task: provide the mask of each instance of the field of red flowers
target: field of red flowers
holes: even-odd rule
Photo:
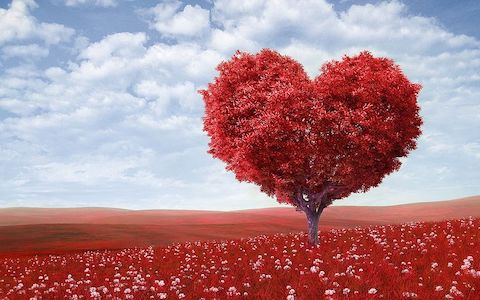
[[[119,251],[91,251],[74,254],[0,258],[0,299],[275,299],[397,299],[480,299],[480,219],[467,218],[434,223],[421,222],[398,225],[333,230],[321,233],[321,246],[313,248],[306,246],[306,234],[281,234],[236,240],[187,243],[158,248],[126,249]]]

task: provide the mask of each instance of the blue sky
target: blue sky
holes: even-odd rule
[[[313,78],[323,62],[366,49],[377,55],[392,57],[402,68],[409,78],[424,85],[419,100],[424,121],[423,132],[416,150],[404,160],[401,170],[387,177],[380,186],[364,194],[356,194],[334,205],[385,205],[446,199],[480,194],[480,26],[475,18],[480,11],[479,1],[341,1],[329,2],[321,0],[233,1],[189,1],[65,0],[22,0],[8,1],[0,0],[0,207],[23,206],[48,207],[100,206],[140,209],[144,208],[209,209],[226,210],[276,206],[276,201],[261,194],[255,185],[237,182],[232,174],[224,171],[224,165],[207,154],[208,137],[202,132],[203,101],[196,92],[216,76],[215,65],[229,58],[236,49],[253,52],[265,47],[273,48],[300,61]]]

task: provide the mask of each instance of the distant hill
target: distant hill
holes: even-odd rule
[[[107,208],[6,208],[0,209],[0,255],[13,252],[38,253],[51,253],[89,249],[119,248],[154,245],[166,245],[177,242],[200,240],[238,238],[263,234],[282,233],[304,231],[306,227],[306,219],[303,213],[292,208],[270,208],[223,212],[217,211],[171,210],[131,210]],[[321,229],[388,224],[396,224],[414,221],[436,221],[471,216],[480,218],[480,195],[453,200],[388,206],[333,206],[326,209],[320,219]]]

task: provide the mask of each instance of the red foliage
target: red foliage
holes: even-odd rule
[[[420,134],[421,120],[416,98],[421,85],[411,83],[393,61],[387,58],[375,58],[368,51],[325,64],[320,75],[314,81],[310,80],[300,64],[292,59],[267,48],[255,55],[238,52],[228,61],[222,63],[218,66],[219,76],[202,92],[206,107],[204,129],[211,138],[209,153],[227,163],[227,169],[234,172],[238,180],[256,183],[262,191],[282,202],[294,205],[304,210],[319,211],[329,205],[333,200],[343,198],[354,192],[365,191],[379,184],[384,176],[400,168],[399,158],[407,155],[416,145],[415,140]]]
[[[326,242],[322,247],[306,248],[306,234],[273,235],[237,240],[185,243],[166,247],[109,251],[103,250],[69,254],[22,257],[12,257],[0,259],[0,299],[239,299],[285,299],[289,300],[318,299],[479,299],[480,281],[480,219],[467,219],[429,223],[417,223],[333,230],[322,233],[322,240]]]
[[[385,58],[375,58],[368,52],[325,64],[320,75],[312,82],[299,63],[272,50],[265,49],[255,55],[237,52],[230,61],[221,63],[217,68],[220,74],[205,90],[200,91],[205,101],[204,129],[211,138],[209,153],[227,163],[227,169],[235,172],[237,180],[257,183],[262,191],[282,202],[292,204],[307,214],[310,240],[313,245],[318,243],[317,227],[320,214],[333,200],[343,198],[354,192],[364,192],[380,183],[384,176],[398,169],[401,165],[399,158],[407,155],[416,145],[415,140],[420,134],[421,120],[416,98],[421,85],[411,83],[392,60]]]

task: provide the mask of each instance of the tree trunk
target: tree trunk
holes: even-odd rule
[[[306,210],[305,213],[307,217],[308,227],[308,239],[309,243],[311,246],[315,246],[319,244],[318,229],[319,219],[323,209],[319,209],[317,210]]]

